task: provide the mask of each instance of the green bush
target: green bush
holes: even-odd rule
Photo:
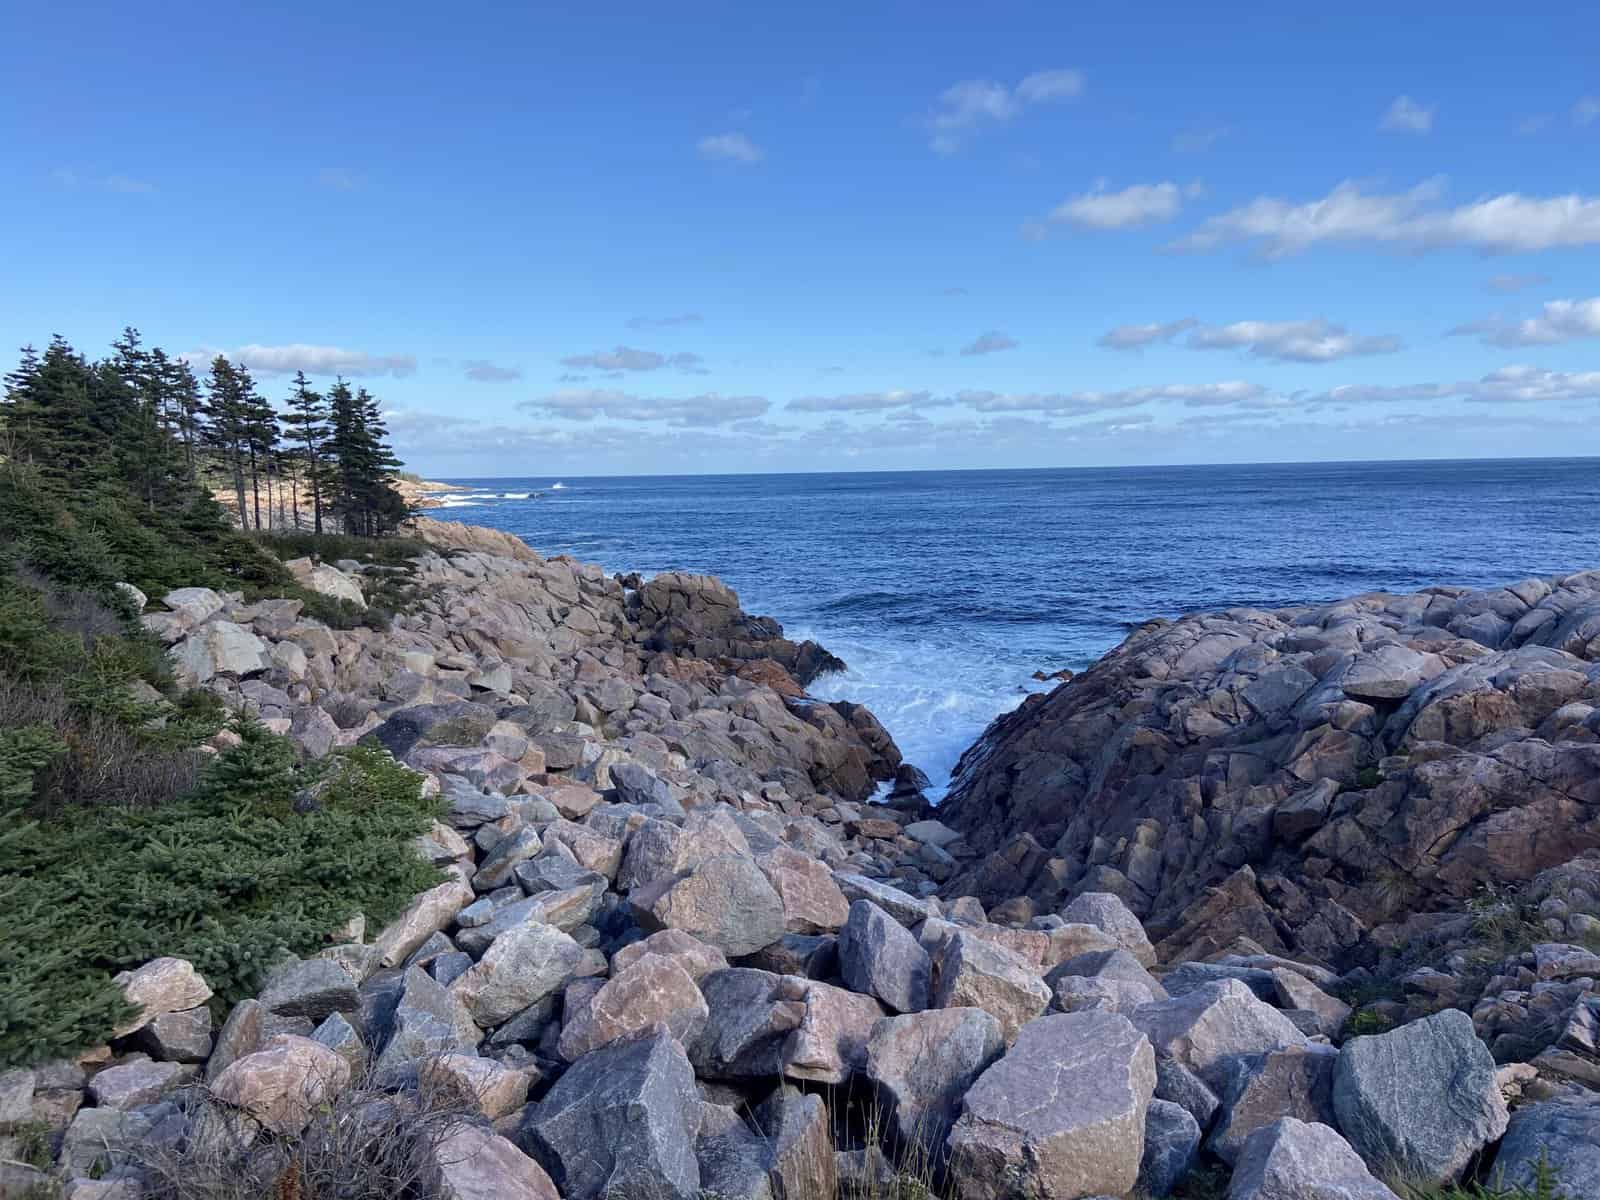
[[[92,809],[68,821],[25,823],[12,801],[0,815],[10,833],[0,846],[0,1068],[70,1054],[103,1042],[126,1007],[110,976],[164,954],[192,960],[216,992],[219,1011],[258,990],[268,969],[285,954],[309,955],[325,945],[327,936],[359,911],[376,925],[392,919],[416,894],[440,881],[439,872],[415,852],[413,842],[438,814],[439,805],[420,796],[420,778],[377,750],[353,749],[327,765],[301,766],[287,741],[246,722],[238,746],[218,756],[190,795],[151,809]],[[36,734],[0,741],[0,774],[15,798],[19,780],[51,747]]]

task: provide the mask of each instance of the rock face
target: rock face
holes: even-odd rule
[[[1155,1084],[1155,1059],[1148,1040],[1122,1016],[1097,1011],[1040,1017],[1023,1028],[1010,1052],[982,1075],[966,1096],[964,1109],[949,1138],[952,1176],[964,1200],[1072,1200],[1104,1194],[1121,1195],[1134,1188],[1143,1154],[1146,1115]]]
[[[1495,1078],[1495,1064],[1465,1013],[1447,1010],[1381,1035],[1353,1038],[1341,1048],[1335,1070],[1332,1098],[1340,1130],[1367,1162],[1380,1171],[1398,1171],[1421,1180],[1456,1182],[1472,1159],[1506,1131],[1509,1116]]]
[[[1257,1130],[1246,1142],[1229,1190],[1229,1200],[1398,1200],[1394,1192],[1374,1178],[1359,1155],[1329,1126],[1286,1118]]]
[[[919,1012],[928,1006],[930,964],[928,955],[912,934],[868,900],[854,901],[839,939],[840,970],[847,985],[856,991],[874,995],[895,1012]]]
[[[1518,1187],[1533,1189],[1541,1162],[1556,1175],[1561,1189],[1571,1196],[1600,1196],[1600,1105],[1592,1093],[1523,1106],[1514,1113],[1495,1159],[1491,1174],[1496,1185],[1508,1189]]]
[[[1089,670],[998,720],[964,757],[939,817],[987,856],[945,883],[944,892],[996,903],[1024,890],[1049,912],[1077,892],[1113,892],[1144,920],[1163,959],[1200,958],[1244,935],[1270,952],[1344,964],[1369,954],[1390,921],[1428,907],[1459,907],[1478,887],[1518,885],[1600,842],[1600,571],[1478,590],[1438,587],[1408,595],[1374,594],[1324,605],[1265,611],[1246,609],[1148,622]]]
[[[695,1200],[701,1184],[694,1146],[700,1120],[693,1072],[681,1046],[664,1030],[642,1039],[608,1046],[578,1059],[530,1114],[519,1135],[520,1142],[546,1168],[563,1198],[577,1200],[616,1197],[620,1200]]]

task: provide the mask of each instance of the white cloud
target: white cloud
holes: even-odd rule
[[[1379,127],[1380,131],[1413,134],[1425,134],[1431,131],[1436,109],[1419,104],[1408,95],[1401,95],[1393,101],[1380,120]]]
[[[702,137],[696,145],[701,158],[716,161],[727,161],[750,165],[761,162],[765,156],[764,151],[745,135],[737,132]]]
[[[1485,282],[1487,289],[1493,292],[1504,294],[1512,293],[1551,282],[1550,277],[1542,274],[1530,273],[1524,274],[1506,273],[1493,276]]]
[[[1600,297],[1583,300],[1562,299],[1545,302],[1538,316],[1521,320],[1494,317],[1464,325],[1452,330],[1451,334],[1468,334],[1480,336],[1484,344],[1505,347],[1553,345],[1581,339],[1600,338]]]
[[[1402,193],[1368,194],[1354,181],[1344,181],[1325,197],[1298,205],[1277,197],[1262,197],[1204,222],[1197,231],[1173,243],[1176,250],[1203,251],[1234,243],[1258,244],[1266,257],[1275,258],[1297,253],[1323,243],[1372,243],[1402,246],[1419,250],[1458,246],[1489,252],[1531,251],[1600,243],[1600,199],[1573,194],[1543,198],[1509,193],[1454,207],[1429,207],[1443,192],[1442,180],[1430,180]]]
[[[620,345],[611,350],[564,357],[559,362],[567,368],[612,371],[648,371],[669,367],[676,367],[690,373],[702,373],[702,356],[688,352],[682,352],[669,355]]]
[[[1021,344],[1002,331],[990,331],[981,335],[960,350],[961,356],[978,356],[1003,351],[1017,347]]]
[[[1600,371],[1568,373],[1525,365],[1510,365],[1491,372],[1478,379],[1451,383],[1430,382],[1404,385],[1348,385],[1300,397],[1309,406],[1384,403],[1455,398],[1474,403],[1553,403],[1600,400]]]
[[[642,316],[631,318],[626,324],[631,329],[668,328],[699,324],[705,318],[695,311],[658,317],[646,317]]]
[[[520,368],[499,366],[486,360],[467,360],[462,364],[466,378],[476,382],[512,382],[522,378],[523,373]]]
[[[1186,317],[1172,322],[1123,325],[1113,328],[1098,339],[1097,344],[1103,347],[1120,350],[1137,349],[1159,342],[1167,341],[1198,324],[1196,318]]]
[[[812,412],[883,412],[935,406],[952,403],[948,400],[938,400],[928,391],[891,390],[882,392],[858,393],[828,396],[805,396],[792,399],[784,406],[790,410]]]
[[[1282,322],[1245,321],[1197,328],[1187,339],[1188,346],[1198,349],[1241,349],[1256,357],[1279,361],[1322,363],[1352,357],[1391,353],[1402,349],[1401,339],[1391,335],[1363,336],[1350,334],[1344,327],[1319,319]]]
[[[1600,96],[1583,96],[1574,106],[1572,113],[1573,121],[1580,126],[1590,125],[1600,118]]]
[[[1270,395],[1264,387],[1243,381],[1224,381],[1210,384],[1179,384],[1146,386],[1110,391],[1089,390],[1067,393],[1004,393],[970,390],[957,393],[955,399],[962,404],[984,413],[1009,412],[1045,412],[1068,415],[1137,407],[1155,401],[1176,401],[1192,406],[1230,405],[1262,400]]]
[[[1403,346],[1398,336],[1359,336],[1323,319],[1284,322],[1242,321],[1221,325],[1203,325],[1194,318],[1188,317],[1170,322],[1128,325],[1114,328],[1097,340],[1102,347],[1123,350],[1140,348],[1159,342],[1166,342],[1187,331],[1186,347],[1203,350],[1226,349],[1244,350],[1254,357],[1277,361],[1324,363],[1350,357],[1396,352]]]
[[[1026,77],[1013,89],[994,81],[977,79],[958,82],[942,93],[935,109],[925,122],[931,136],[930,147],[940,154],[954,154],[980,129],[1008,123],[1030,106],[1076,97],[1083,92],[1085,82],[1083,72],[1062,68],[1036,72]]]
[[[229,350],[201,348],[182,355],[184,360],[195,365],[204,365],[220,354],[234,363],[262,375],[282,375],[302,371],[308,375],[389,376],[400,377],[412,374],[416,368],[415,356],[407,354],[376,355],[337,347],[297,343],[274,346],[252,344]]]
[[[1070,198],[1051,212],[1048,219],[1051,223],[1066,224],[1085,230],[1123,230],[1139,228],[1173,219],[1182,210],[1183,190],[1174,182],[1167,181],[1154,184],[1136,184],[1117,191],[1107,191],[1103,184],[1091,191]]]
[[[632,422],[661,422],[680,427],[711,426],[761,417],[772,407],[766,398],[755,396],[728,396],[712,393],[680,398],[642,397],[614,390],[584,389],[562,391],[522,403],[519,407],[533,413],[589,422],[603,416],[616,420]]]

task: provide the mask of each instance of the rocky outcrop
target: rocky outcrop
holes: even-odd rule
[[[985,856],[944,884],[944,892],[996,903],[1023,890],[1046,911],[1081,892],[1113,892],[1144,920],[1164,960],[1203,957],[1245,937],[1266,950],[1348,967],[1403,939],[1395,925],[1414,912],[1458,907],[1481,886],[1514,887],[1600,843],[1600,572],[1586,572],[1481,591],[1436,586],[1411,595],[1371,594],[1331,604],[1273,610],[1239,609],[1149,622],[1087,671],[996,721],[962,760],[940,816]]]

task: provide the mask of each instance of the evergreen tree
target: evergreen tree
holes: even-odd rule
[[[247,526],[247,515],[244,466],[245,462],[245,446],[249,436],[250,422],[241,393],[239,376],[235,368],[224,356],[218,355],[212,362],[207,384],[206,439],[222,453],[233,479],[240,529]]]
[[[254,529],[261,530],[260,487],[261,475],[278,440],[277,415],[270,402],[260,394],[247,368],[240,366],[235,368],[243,427],[244,450],[249,472],[253,507]],[[268,514],[270,526],[270,495]]]
[[[196,451],[204,430],[205,407],[198,382],[191,367],[184,360],[168,360],[162,351],[156,350],[152,356],[161,355],[156,368],[164,375],[163,390],[166,397],[170,424],[182,443],[187,476],[192,483],[197,477]]]
[[[296,374],[293,390],[288,401],[289,411],[282,419],[287,431],[285,436],[297,446],[296,455],[301,458],[313,499],[313,531],[320,535],[323,531],[323,508],[324,442],[329,433],[327,400],[311,387],[302,370]]]

